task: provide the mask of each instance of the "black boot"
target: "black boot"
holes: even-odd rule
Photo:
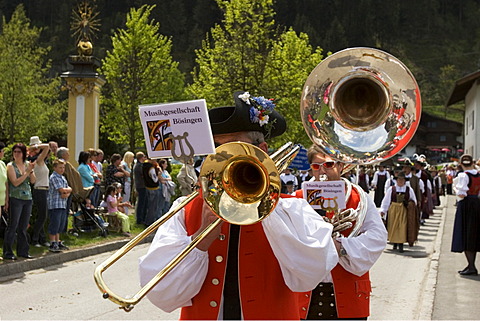
[[[402,253],[404,252],[404,246],[403,248],[404,244],[402,243],[400,243],[399,246],[399,252]]]

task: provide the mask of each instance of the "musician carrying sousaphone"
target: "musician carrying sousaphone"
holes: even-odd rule
[[[300,295],[300,309],[303,313],[302,318],[309,320],[321,319],[356,318],[367,318],[369,314],[369,300],[371,289],[369,270],[378,259],[386,246],[387,240],[387,232],[375,205],[371,197],[368,196],[364,198],[366,214],[358,236],[349,238],[345,237],[351,232],[350,228],[335,236],[333,240],[339,256],[339,262],[335,267],[310,294]],[[312,180],[317,180],[325,179],[329,181],[339,181],[345,164],[337,161],[327,155],[318,146],[314,145],[309,148],[307,155],[314,176]],[[347,204],[347,209],[358,209],[361,198],[359,194],[364,193],[362,189],[352,188]],[[321,212],[327,220],[332,217],[333,212]],[[297,196],[302,196],[299,189]]]
[[[338,262],[338,255],[331,237],[332,225],[327,223],[301,198],[280,198],[272,213],[259,222],[247,225],[236,225],[224,222],[216,228],[147,295],[150,301],[163,310],[169,312],[181,307],[181,319],[209,320],[224,319],[275,319],[298,320],[300,316],[297,301],[297,292],[312,290]],[[282,134],[286,129],[285,119],[276,111],[274,102],[261,97],[251,97],[248,92],[235,92],[235,106],[214,108],[208,111],[215,144],[219,146],[213,158],[220,164],[224,159],[237,156],[240,150],[252,150],[262,162],[268,146],[265,140]],[[202,197],[197,197],[172,219],[159,228],[147,254],[140,260],[140,273],[142,286],[160,270],[202,230],[216,218]],[[246,143],[237,151],[222,149],[237,141]],[[214,199],[217,188],[221,188],[217,180],[208,191]],[[268,187],[280,193],[280,183],[277,171],[278,185]],[[224,207],[225,212],[238,205],[230,203]],[[248,207],[257,206],[257,201],[242,206]],[[246,172],[246,186],[252,177]],[[262,212],[260,207],[253,212]],[[244,212],[240,205],[238,212]]]
[[[421,102],[418,86],[413,76],[403,63],[386,52],[370,48],[349,48],[327,57],[309,75],[302,91],[300,109],[303,123],[307,133],[314,144],[307,153],[315,180],[339,181],[346,165],[369,165],[387,160],[402,150],[408,143],[418,127],[421,113]],[[339,255],[339,262],[335,267],[312,292],[299,295],[299,308],[303,319],[366,319],[369,315],[369,301],[371,289],[369,271],[386,246],[387,234],[374,202],[360,187],[345,180],[346,208],[327,209],[319,214],[334,225],[334,243]]]

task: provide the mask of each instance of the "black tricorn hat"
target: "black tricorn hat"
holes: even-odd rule
[[[415,164],[419,164],[420,166],[425,167],[427,165],[426,162],[424,162],[420,160],[415,160]]]
[[[251,116],[251,109],[258,109],[259,105],[252,99],[257,98],[264,98],[262,97],[242,98],[238,97],[249,93],[242,91],[236,91],[234,95],[235,106],[219,107],[211,109],[208,111],[212,132],[214,135],[247,131],[258,131],[263,133],[266,139],[269,139],[283,134],[286,130],[286,120],[277,111],[273,110],[268,112],[268,121],[266,124],[262,125]],[[249,100],[250,104],[246,104],[245,100]]]
[[[404,166],[412,167],[414,164],[411,160],[407,158],[407,159],[404,160],[402,164]]]

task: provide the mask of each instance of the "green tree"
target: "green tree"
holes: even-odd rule
[[[274,34],[274,12],[272,8],[272,0],[216,0],[224,15],[222,23],[213,27],[200,49],[196,51],[196,66],[193,72],[193,82],[188,89],[189,93],[195,97],[204,98],[210,106],[219,106],[223,104],[232,104],[233,100],[232,94],[237,90],[245,90],[253,92],[261,92],[265,84],[264,74]]]
[[[274,44],[268,56],[268,61],[264,77],[266,81],[265,88],[265,92],[270,97],[278,98],[277,109],[288,121],[286,134],[278,138],[272,142],[272,146],[276,147],[286,140],[292,141],[296,143],[300,143],[306,147],[312,144],[307,136],[303,127],[299,110],[301,94],[305,81],[310,73],[323,58],[322,49],[318,47],[314,50],[309,42],[309,37],[304,33],[297,34],[292,28],[282,34]]]
[[[244,90],[255,96],[259,95],[276,99],[278,111],[288,119],[288,129],[287,134],[278,139],[271,142],[272,147],[276,147],[286,140],[303,143],[308,146],[310,142],[307,137],[300,120],[299,106],[301,92],[306,79],[311,71],[322,59],[322,52],[320,48],[313,49],[309,42],[309,37],[304,33],[298,34],[291,29],[277,36],[273,18],[272,1],[268,0],[256,1],[245,1],[241,0],[223,1],[218,1],[225,14],[223,25],[216,25],[211,32],[211,37],[204,41],[203,49],[197,51],[197,67],[194,74],[194,82],[189,88],[190,93],[199,98],[205,98],[209,104],[215,106],[233,104],[232,93],[238,90]]]
[[[154,7],[145,5],[137,9],[131,9],[127,16],[126,28],[117,30],[112,38],[113,49],[108,52],[103,62],[102,71],[106,78],[107,82],[104,93],[101,130],[108,133],[110,139],[119,144],[128,144],[130,150],[135,150],[144,144],[143,134],[138,112],[138,105],[166,102],[184,99],[184,77],[178,68],[178,63],[171,58],[171,40],[159,33],[159,24],[149,18],[150,14]]]
[[[23,5],[19,5],[12,14],[10,21],[6,21],[5,17],[2,17],[3,27],[0,36],[0,136],[11,143],[18,141],[27,141],[32,134],[45,138],[57,137],[67,128],[64,121],[66,105],[58,100],[59,79],[48,79],[47,74],[50,67],[50,61],[46,59],[49,49],[38,45],[41,29],[34,27],[30,27],[30,20],[26,17]],[[53,126],[46,126],[47,122]]]

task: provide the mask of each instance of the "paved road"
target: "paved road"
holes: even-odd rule
[[[15,320],[154,320],[177,320],[179,313],[166,314],[154,306],[146,299],[140,302],[138,306],[128,313],[118,309],[116,305],[108,300],[104,300],[93,279],[93,272],[97,264],[107,258],[111,253],[106,253],[87,258],[29,272],[20,277],[0,279],[1,306],[0,313],[0,319]],[[106,271],[105,275],[107,283],[114,290],[123,295],[132,295],[139,289],[136,268],[136,261],[146,250],[146,245],[141,245],[130,254],[123,258],[119,266]]]
[[[413,248],[406,248],[405,253],[392,252],[390,244],[371,272],[373,289],[371,305],[371,320],[408,320],[449,319],[477,319],[480,314],[478,277],[462,278],[455,272],[466,264],[463,255],[449,252],[449,248],[454,210],[454,197],[449,197],[447,206],[436,209],[435,214],[421,229],[419,241]],[[168,314],[163,313],[144,299],[130,314],[117,309],[115,304],[107,300],[103,300],[93,281],[93,271],[98,263],[111,254],[106,253],[79,260],[0,279],[1,306],[0,311],[0,319],[23,320],[71,320],[75,319],[90,320],[165,320],[178,319],[178,311]],[[142,245],[122,260],[122,264],[106,272],[107,284],[123,295],[132,294],[138,290],[138,280],[136,266],[137,258],[145,252],[147,245]]]
[[[439,245],[437,236],[443,227],[442,218],[445,212],[443,207],[434,210],[434,214],[420,230],[418,242],[412,247],[405,246],[405,252],[401,253],[392,250],[392,245],[387,245],[386,249],[371,271],[372,290],[371,311],[371,320],[419,320],[430,319],[431,312],[434,296],[434,285],[436,278],[436,249]]]

